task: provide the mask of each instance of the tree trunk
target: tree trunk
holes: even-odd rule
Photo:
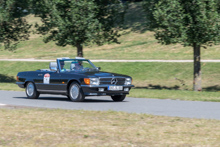
[[[76,45],[77,49],[77,56],[79,57],[83,57],[83,48],[81,44],[78,44]]]
[[[196,42],[193,46],[194,52],[194,72],[193,87],[194,91],[202,91],[202,87],[201,84],[202,80],[201,77],[201,70],[200,55],[200,45],[197,45]]]

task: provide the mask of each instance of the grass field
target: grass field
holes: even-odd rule
[[[141,3],[134,3],[130,5],[125,18],[124,30],[120,33],[123,35],[119,38],[120,44],[106,44],[102,46],[91,45],[89,46],[84,46],[84,57],[91,59],[193,59],[193,49],[190,47],[184,47],[180,44],[172,45],[160,45],[154,37],[154,33],[148,30],[145,19],[145,14],[141,6]],[[4,51],[2,47],[0,50],[0,58],[26,58],[49,59],[54,59],[58,57],[76,57],[76,48],[71,46],[61,47],[56,46],[54,42],[50,42],[46,44],[41,40],[43,39],[40,35],[32,34],[28,41],[20,42],[16,51],[14,52]],[[220,59],[220,54],[218,54],[220,49],[220,45],[216,46],[208,47],[208,49],[202,49],[201,54],[203,59]],[[40,19],[33,16],[34,15],[28,15],[27,18],[29,22],[33,24],[40,21]]]
[[[129,75],[133,78],[133,83],[136,87],[131,90],[129,97],[134,97],[148,98],[175,99],[188,100],[211,101],[220,101],[220,80],[218,77],[220,70],[220,63],[203,63],[202,67],[203,73],[203,92],[193,92],[192,89],[192,63],[144,63],[138,62],[136,63],[95,63],[96,66],[102,68],[101,71],[113,72],[118,73]],[[40,69],[44,69],[49,68],[49,62],[13,62],[1,61],[0,64],[1,69],[0,74],[0,90],[14,90],[18,91],[23,90],[14,84],[17,73],[21,71],[30,71]]]
[[[116,146],[137,147],[153,146],[157,147],[172,146],[220,146],[220,131],[219,129],[220,121],[214,120],[192,119],[173,117],[155,116],[143,114],[133,114],[121,112],[105,111],[107,112],[93,111],[80,111],[52,109],[41,109],[25,108],[9,106],[4,108],[0,107],[0,146],[20,146],[24,147],[37,146],[67,146],[71,147]],[[133,77],[133,83],[136,87],[131,90],[129,97],[172,99],[199,101],[211,101],[220,102],[220,81],[219,77],[220,69],[220,63],[202,63],[202,78],[203,92],[192,92],[193,68],[193,63],[95,63],[95,65],[102,68],[102,71],[114,72],[129,75]],[[125,28],[122,32],[122,36],[119,38],[120,44],[106,44],[102,46],[92,45],[88,46],[84,46],[84,54],[85,58],[92,59],[162,59],[176,60],[181,59],[193,59],[193,50],[189,47],[184,47],[180,44],[163,46],[154,39],[154,33],[147,29],[143,10],[140,3],[130,4],[125,21]],[[20,42],[16,51],[10,52],[0,48],[0,59],[15,58],[55,59],[58,57],[76,57],[76,48],[71,46],[61,47],[56,46],[54,42],[43,43],[41,35],[31,34],[30,40],[24,42]],[[24,90],[15,85],[15,79],[18,72],[49,68],[49,63],[45,62],[8,62],[0,61],[0,90],[12,90],[19,91]],[[220,45],[201,50],[201,59],[220,59]],[[40,19],[30,15],[26,18],[33,24],[40,21]]]
[[[143,114],[132,114],[121,112],[105,111],[107,112],[93,111],[80,111],[49,109],[26,109],[10,107],[9,109],[0,109],[0,146],[67,146],[75,147],[80,146],[85,147],[100,146],[126,146],[130,147],[139,146],[137,147],[154,146],[216,146],[216,147],[220,145],[220,128],[219,130],[220,121],[214,120],[192,119],[173,117],[169,117],[155,116]]]

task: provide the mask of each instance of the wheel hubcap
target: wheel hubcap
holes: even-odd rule
[[[77,85],[73,85],[71,88],[70,93],[72,99],[77,99],[77,98],[79,94],[79,87]]]
[[[34,92],[34,86],[31,82],[29,85],[28,83],[27,90],[27,94],[30,96],[32,96]]]

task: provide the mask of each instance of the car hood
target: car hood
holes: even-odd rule
[[[103,72],[97,72],[95,73],[88,73],[92,75],[92,76],[101,77],[113,77],[111,76],[120,77],[128,77],[128,76],[120,74],[115,73]]]
[[[111,76],[118,77],[128,77],[130,76],[115,73],[105,72],[95,71],[97,72],[87,72],[79,73],[77,74],[82,74],[92,78],[95,77],[93,78],[98,77],[113,77]]]

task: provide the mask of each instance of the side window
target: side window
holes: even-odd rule
[[[65,61],[65,63],[64,68],[68,70],[70,69],[71,62],[69,61]]]
[[[71,63],[70,61],[60,61],[60,64],[61,72],[70,71],[70,67]]]

